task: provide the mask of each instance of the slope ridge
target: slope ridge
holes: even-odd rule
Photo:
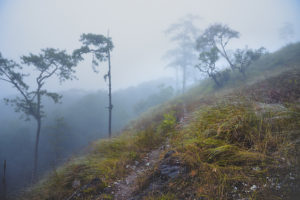
[[[122,135],[109,140],[96,141],[87,155],[73,160],[36,185],[23,195],[21,199],[66,199],[76,191],[80,190],[80,195],[74,195],[72,199],[120,199],[113,187],[118,180],[125,180],[132,171],[131,167],[137,162],[142,163],[144,158],[155,149],[162,149],[160,156],[156,156],[151,169],[134,178],[134,191],[130,189],[130,194],[125,198],[142,199],[292,199],[298,195],[300,186],[299,174],[300,96],[300,66],[296,63],[290,68],[284,70],[277,75],[233,91],[225,92],[219,91],[197,94],[194,89],[188,94],[153,109],[132,123],[123,131]],[[185,102],[187,114],[184,118],[183,102]],[[166,145],[167,140],[170,145],[166,148],[160,148]],[[160,187],[153,187],[156,183]]]

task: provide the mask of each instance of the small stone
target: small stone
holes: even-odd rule
[[[81,187],[80,186],[80,180],[75,179],[72,184],[72,187],[75,188]]]
[[[258,167],[251,168],[255,171],[260,171],[262,169],[259,167]]]
[[[147,165],[145,166],[150,166],[150,162],[149,162],[145,164]]]
[[[126,165],[126,169],[128,169],[130,166],[131,165]]]
[[[168,158],[169,157],[176,152],[173,150],[172,150],[168,152],[164,155],[164,158]]]
[[[138,165],[140,163],[137,161],[135,161],[135,165]]]
[[[255,191],[257,188],[257,186],[255,185],[253,185],[249,188],[253,191]]]

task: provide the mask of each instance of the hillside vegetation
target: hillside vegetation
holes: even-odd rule
[[[230,199],[295,199],[299,195],[300,181],[299,173],[300,169],[299,157],[300,135],[300,43],[288,46],[274,53],[263,56],[250,67],[245,79],[238,73],[232,72],[222,88],[216,88],[211,80],[205,80],[197,87],[193,88],[184,95],[152,109],[145,113],[137,120],[128,125],[118,137],[96,141],[90,146],[85,156],[75,158],[46,177],[23,194],[17,198],[34,200],[43,199],[113,199],[118,184],[125,180],[127,175],[143,164],[143,159],[156,149],[160,149],[160,157],[153,166],[139,174],[133,185],[132,199]]]

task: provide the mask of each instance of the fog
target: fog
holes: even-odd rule
[[[60,93],[63,95],[62,104],[54,104],[46,98],[44,104],[47,115],[43,120],[40,143],[39,160],[39,167],[38,171],[39,177],[43,177],[45,173],[57,168],[61,164],[67,161],[70,156],[80,154],[88,148],[88,144],[98,139],[107,137],[107,123],[108,119],[107,110],[107,95],[106,91],[88,92],[81,90],[70,90]],[[7,159],[7,180],[8,194],[13,196],[17,191],[30,184],[31,180],[33,164],[32,166],[34,146],[36,122],[34,120],[26,121],[20,118],[20,113],[13,112],[13,108],[7,106],[0,102],[0,108],[1,112],[0,119],[0,171],[3,172],[3,160]],[[173,91],[167,84],[172,86],[172,79],[161,79],[154,81],[146,82],[136,87],[132,87],[118,91],[113,93],[114,101],[113,122],[112,124],[113,136],[116,136],[130,121],[149,108],[164,102],[173,96]],[[0,197],[2,190],[2,182],[0,182]]]
[[[187,16],[196,16],[194,23],[200,34],[210,25],[217,23],[225,24],[240,33],[240,38],[230,41],[230,49],[247,47],[257,49],[262,46],[272,52],[288,44],[300,40],[300,2],[296,0],[253,0],[249,1],[233,0],[117,0],[0,0],[0,51],[3,57],[14,60],[22,65],[20,57],[31,53],[38,54],[40,50],[48,47],[66,50],[70,54],[83,44],[78,40],[83,33],[100,34],[111,37],[115,48],[111,51],[113,111],[112,124],[113,136],[115,136],[134,119],[138,118],[140,114],[151,108],[167,101],[179,94],[178,85],[174,68],[167,67],[170,62],[166,57],[166,53],[177,45],[166,32],[170,26]],[[103,78],[107,71],[107,63],[102,61],[98,67],[99,73],[95,73],[92,68],[92,56],[86,55],[83,60],[75,67],[77,80],[69,80],[60,85],[58,79],[52,78],[45,85],[45,89],[63,94],[62,104],[55,104],[45,98],[42,103],[46,114],[43,120],[40,143],[39,178],[68,160],[71,156],[83,151],[89,144],[99,138],[107,137],[108,107],[108,101],[107,96],[108,84]],[[15,97],[19,92],[2,79],[0,85],[0,169],[2,173],[2,161],[7,158],[8,164],[8,193],[12,194],[30,184],[31,177],[36,124],[33,115],[28,114],[33,119],[29,122],[19,119],[21,113],[14,113],[14,107],[6,105],[2,99],[6,97]],[[189,71],[183,74],[189,78],[186,83],[188,88],[197,83],[205,76],[197,71]],[[31,87],[36,83],[35,76],[29,76],[24,78]],[[35,71],[25,70],[21,73],[35,74]],[[193,60],[184,53],[183,60]],[[56,154],[61,154],[58,159]]]
[[[264,46],[271,51],[278,48],[288,41],[280,40],[279,30],[287,23],[292,25],[294,32],[294,37],[290,39],[294,41],[299,40],[300,34],[299,14],[300,4],[297,0],[263,0],[242,1],[236,0],[225,1],[179,0],[90,0],[0,0],[0,51],[5,57],[18,60],[21,55],[26,55],[30,52],[38,53],[41,48],[51,47],[65,49],[70,52],[80,46],[79,37],[83,33],[107,34],[108,30],[113,40],[115,47],[112,53],[113,90],[135,85],[144,81],[164,77],[174,77],[174,71],[165,67],[168,61],[161,59],[168,49],[172,48],[172,44],[164,32],[171,24],[188,14],[198,15],[201,19],[196,22],[197,27],[203,30],[210,24],[216,22],[224,23],[241,33],[241,39],[232,42],[232,47],[242,47],[246,45],[253,47]],[[102,77],[106,71],[102,64],[99,69],[100,75],[92,72],[90,61],[88,59],[77,67],[77,81],[67,82],[61,86],[57,87],[56,80],[46,87],[50,89],[61,90],[76,88],[90,90],[107,89],[106,84]],[[10,87],[1,81],[1,94],[10,93]]]

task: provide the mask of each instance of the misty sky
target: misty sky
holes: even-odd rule
[[[241,38],[232,43],[232,47],[242,47],[246,45],[255,48],[263,46],[272,51],[277,49],[288,42],[279,39],[279,30],[287,23],[292,24],[295,35],[290,41],[300,41],[300,1],[296,0],[208,0],[96,0],[0,0],[0,51],[4,57],[18,60],[19,56],[26,55],[30,52],[38,53],[41,48],[51,47],[65,49],[70,52],[80,46],[79,36],[83,33],[107,34],[108,29],[115,45],[112,55],[112,67],[113,89],[125,88],[141,82],[166,76],[173,76],[174,72],[170,69],[165,69],[166,61],[161,59],[165,52],[172,46],[164,32],[170,24],[174,23],[180,18],[188,14],[198,15],[202,18],[197,24],[200,29],[206,28],[208,24],[219,22],[227,24],[241,33]],[[77,67],[77,75],[79,80],[68,82],[59,87],[53,82],[47,87],[56,91],[72,88],[80,88],[88,90],[106,89],[106,84],[103,80],[103,75],[107,70],[106,65],[99,68],[100,74],[93,73],[89,59]],[[0,92],[7,93],[9,86],[0,81]]]

